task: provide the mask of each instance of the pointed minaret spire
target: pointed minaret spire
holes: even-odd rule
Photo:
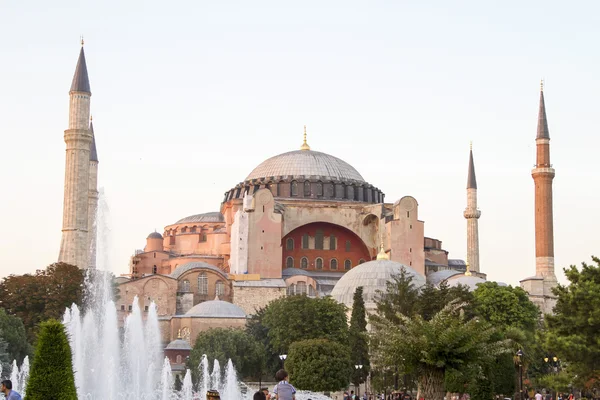
[[[470,144],[470,150],[469,167],[468,174],[467,189],[477,189],[477,185],[473,158],[473,154],[472,141]]]
[[[86,62],[83,44],[84,44],[82,37],[81,42],[81,48],[75,72],[73,77],[72,84],[70,90],[72,92],[82,92],[91,94],[90,84],[89,81]]]
[[[477,201],[477,187],[473,157],[472,142],[470,148],[469,164],[467,186],[467,206],[463,214],[467,222],[467,273],[476,272],[480,272],[479,253],[478,220],[481,216],[481,212],[478,208]]]
[[[550,139],[547,119],[546,115],[544,95],[544,81],[542,80],[540,84],[540,97],[538,119],[537,134],[536,139]]]
[[[97,162],[99,162],[98,158],[96,145],[94,132],[93,123],[92,117],[90,117],[90,122],[89,129],[92,135],[92,142],[90,148],[90,161]]]

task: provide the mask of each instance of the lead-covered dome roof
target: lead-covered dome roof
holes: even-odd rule
[[[177,338],[169,343],[166,347],[165,349],[168,350],[192,350],[191,346],[187,341],[180,338]]]
[[[224,222],[224,216],[219,212],[210,212],[206,213],[192,215],[179,220],[174,224],[189,223],[197,223],[204,222],[208,223],[213,222]]]
[[[352,306],[354,293],[357,287],[363,286],[363,297],[366,308],[375,309],[375,297],[378,291],[385,292],[388,281],[392,281],[394,277],[400,274],[403,268],[412,279],[414,287],[419,288],[425,285],[425,278],[410,267],[394,261],[383,259],[362,263],[349,271],[337,282],[330,295],[337,301],[344,304],[351,309]]]
[[[246,318],[245,312],[237,305],[221,300],[204,301],[196,305],[186,312],[185,316],[208,318]]]
[[[364,179],[356,169],[346,162],[338,158],[328,154],[316,151],[306,150],[298,150],[277,155],[266,160],[257,166],[246,178],[246,180],[258,179],[279,176],[318,176],[324,179],[330,179],[342,181],[351,181],[364,182]]]

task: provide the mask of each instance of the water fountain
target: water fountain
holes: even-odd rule
[[[120,335],[116,306],[113,300],[111,275],[109,271],[109,259],[108,242],[110,237],[108,225],[108,209],[103,191],[101,191],[99,201],[97,259],[97,269],[88,271],[85,282],[86,292],[84,310],[75,305],[65,310],[63,321],[68,334],[71,348],[78,398],[88,400],[190,400],[205,399],[208,389],[217,389],[224,400],[237,400],[252,399],[252,389],[243,395],[234,365],[230,359],[223,372],[218,360],[214,360],[212,371],[209,370],[209,361],[205,355],[198,366],[199,383],[194,388],[190,369],[186,371],[181,391],[174,390],[174,381],[169,360],[163,354],[156,304],[150,304],[144,319],[136,296],[131,306],[131,311],[125,320],[123,330]],[[17,392],[24,393],[29,373],[29,361],[26,357],[20,369],[13,363],[11,379]],[[318,400],[330,398],[308,392],[298,392],[297,400],[308,399]]]

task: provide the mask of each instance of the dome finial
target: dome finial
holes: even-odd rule
[[[310,150],[310,146],[307,144],[307,140],[306,125],[304,125],[304,132],[303,139],[304,137],[303,143],[300,149],[305,151]]]
[[[472,274],[470,270],[470,265],[467,259],[466,266],[466,270],[464,274],[466,276],[471,276]]]
[[[181,330],[180,328],[178,331],[178,334],[177,339],[181,339],[180,340],[182,339]]]
[[[84,45],[84,38],[82,34],[80,37],[80,41],[82,48]]]
[[[376,259],[379,260],[389,260],[389,257],[387,253],[385,252],[383,238],[383,234],[382,232],[381,239],[380,250],[378,254]]]

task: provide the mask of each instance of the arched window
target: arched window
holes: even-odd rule
[[[337,270],[338,268],[338,263],[336,259],[331,259],[330,262],[330,269],[333,270]]]
[[[157,274],[157,267],[155,264],[153,267],[153,274]]]
[[[297,181],[292,181],[291,184],[291,196],[293,197],[298,196],[298,185]]]
[[[305,257],[304,256],[301,260],[301,268],[303,269],[307,269],[308,267],[308,259]]]
[[[318,197],[322,197],[323,195],[323,183],[321,182],[317,182],[316,189],[316,194]]]
[[[182,358],[182,356],[181,355],[177,355],[176,358],[176,362],[177,364],[181,364]]]
[[[189,292],[190,290],[190,284],[189,280],[185,280],[180,283],[180,291],[183,292]]]
[[[345,243],[345,250],[346,252],[350,252],[351,250],[351,241],[349,240],[348,239]]]
[[[296,294],[300,295],[307,294],[307,286],[305,282],[298,282],[296,286]]]
[[[331,235],[330,238],[330,250],[336,250],[336,243],[337,245],[336,237],[333,235]]]
[[[365,261],[364,259],[360,259],[359,261],[359,265],[366,262]]]
[[[319,229],[316,230],[315,239],[315,249],[322,250],[324,247],[324,235],[323,230]]]
[[[309,247],[309,236],[308,234],[304,234],[302,237],[302,248],[304,249],[308,249]]]
[[[354,187],[353,189],[354,199],[356,201],[360,200],[359,199],[359,189],[358,187]]]
[[[219,296],[223,296],[225,293],[225,286],[223,281],[219,280],[217,280],[216,285],[216,295]]]
[[[187,227],[183,227],[181,230],[182,233],[187,233]]]
[[[289,251],[294,250],[294,239],[292,238],[288,238],[286,241],[286,249]]]
[[[316,259],[315,262],[316,269],[320,269],[319,270],[323,269],[323,259],[319,257],[319,258]]]
[[[351,260],[347,259],[348,260],[345,260],[344,264],[344,268],[347,272],[348,271],[351,269],[352,264]]]
[[[286,262],[286,268],[294,268],[294,261],[293,257],[287,257]]]
[[[311,193],[311,186],[309,181],[304,181],[304,197],[310,197]]]
[[[206,273],[205,272],[201,272],[198,276],[198,294],[205,295],[209,294],[208,293],[208,278]]]
[[[296,286],[295,284],[291,284],[291,285],[287,287],[287,295],[294,295],[295,293],[295,286]]]
[[[308,288],[308,296],[311,297],[315,297],[316,295],[315,289],[314,289],[312,285],[309,285]]]
[[[191,233],[195,233],[197,229],[196,225],[195,227],[194,225],[190,230]]]

